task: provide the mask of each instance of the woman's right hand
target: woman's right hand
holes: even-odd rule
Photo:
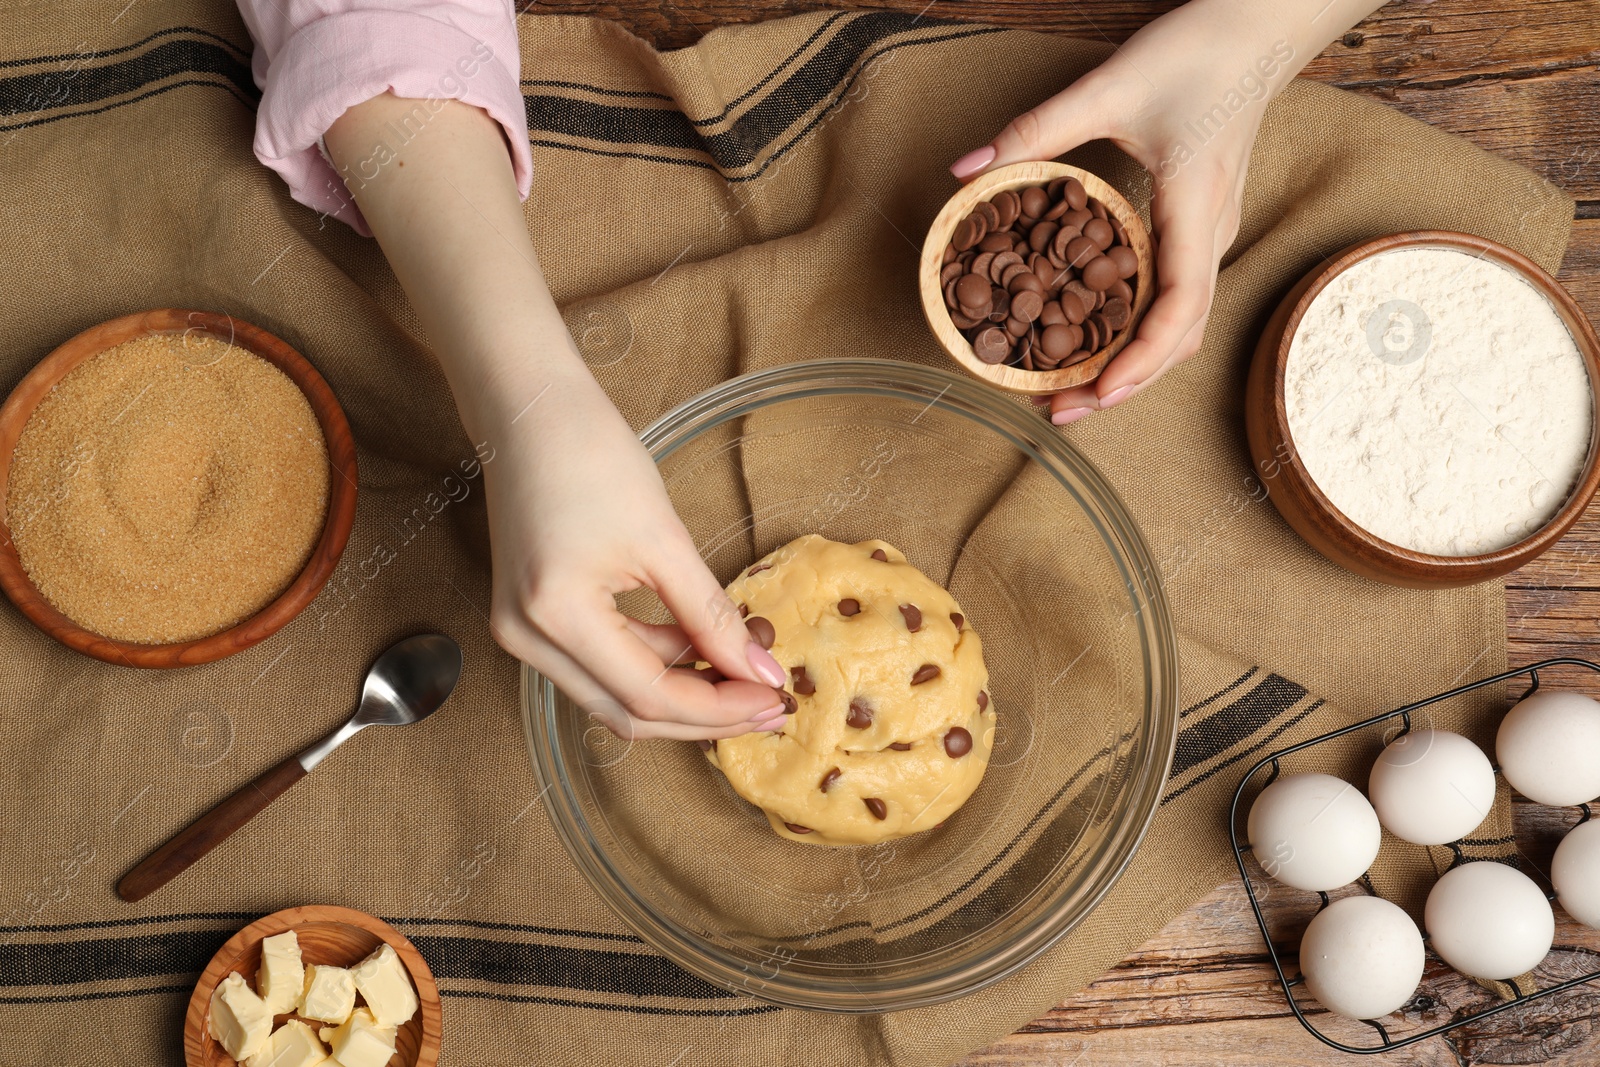
[[[703,562],[668,497],[655,465],[609,400],[581,365],[545,384],[507,392],[539,397],[519,414],[509,409],[485,428],[493,457],[484,464],[493,562],[492,631],[505,649],[542,672],[579,706],[623,738],[722,738],[781,727],[783,670],[771,654],[751,639],[736,608]],[[653,589],[678,621],[675,625],[646,625],[619,612],[613,597],[641,587]],[[707,661],[716,673],[708,677],[676,664]]]

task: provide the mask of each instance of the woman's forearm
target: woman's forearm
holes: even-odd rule
[[[415,100],[383,95],[351,108],[326,132],[325,144],[419,317],[454,392],[465,428],[476,440],[506,426],[546,387],[598,391],[574,348],[553,300],[529,239],[501,127],[478,109],[452,100]]]

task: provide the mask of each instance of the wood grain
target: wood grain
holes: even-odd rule
[[[281,629],[312,601],[334,571],[354,525],[357,485],[356,448],[351,429],[328,383],[296,350],[265,330],[225,314],[168,307],[129,315],[90,328],[58,346],[25,376],[0,408],[0,588],[37,628],[76,651],[116,665],[144,668],[172,668],[212,662],[253,646]],[[147,645],[115,640],[86,630],[57,610],[33,584],[22,564],[5,515],[6,490],[15,447],[27,421],[43,398],[72,370],[117,344],[152,333],[184,334],[201,333],[248,350],[279,368],[304,393],[322,430],[330,463],[330,497],[322,531],[307,563],[293,583],[259,613],[228,629],[201,639],[162,645]]]
[[[297,755],[289,757],[234,792],[160,846],[120,879],[115,889],[124,902],[136,902],[164,885],[225,840],[307,774]]]
[[[202,973],[187,1007],[183,1038],[186,1067],[236,1067],[235,1062],[210,1034],[208,1023],[212,994],[229,973],[239,973],[253,987],[261,956],[261,942],[266,938],[293,929],[300,944],[303,963],[351,967],[387,941],[408,970],[419,1001],[419,1010],[396,1031],[396,1052],[387,1067],[433,1067],[439,1059],[443,1009],[430,967],[408,939],[380,919],[352,909],[326,905],[310,905],[271,913],[239,931],[220,948]],[[274,1025],[298,1016],[288,1013],[275,1016]],[[315,1031],[326,1023],[303,1019]]]
[[[1131,338],[1155,294],[1154,249],[1148,232],[1136,209],[1099,176],[1077,167],[1057,162],[1024,162],[997,169],[962,187],[950,198],[932,222],[923,245],[919,266],[919,289],[925,318],[942,348],[966,372],[1010,392],[1026,395],[1045,395],[1092,381]],[[1043,185],[1069,175],[1082,183],[1091,199],[1101,202],[1125,230],[1139,262],[1132,311],[1128,324],[1104,347],[1080,364],[1044,372],[982,362],[953,322],[947,309],[940,280],[943,254],[956,228],[981,201],[988,201],[1001,192]]]
[[[1382,540],[1347,518],[1317,486],[1293,445],[1285,401],[1285,378],[1291,343],[1306,310],[1336,277],[1365,259],[1401,248],[1452,248],[1495,262],[1515,272],[1545,294],[1574,337],[1593,381],[1600,382],[1600,342],[1581,309],[1560,285],[1527,257],[1501,244],[1475,235],[1434,231],[1419,231],[1378,236],[1345,248],[1294,286],[1283,298],[1260,335],[1249,373],[1244,407],[1248,442],[1257,473],[1269,490],[1269,498],[1291,527],[1321,553],[1354,573],[1392,584],[1422,588],[1459,587],[1502,576],[1533,560],[1554,546],[1584,513],[1600,482],[1600,392],[1591,398],[1592,424],[1588,463],[1569,499],[1544,526],[1519,542],[1493,552],[1470,556],[1440,556],[1419,552]]]

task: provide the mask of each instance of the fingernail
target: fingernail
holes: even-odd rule
[[[756,642],[752,641],[748,644],[747,659],[751,667],[764,682],[775,688],[781,687],[785,680],[783,669],[776,659]]]
[[[987,145],[963,156],[950,166],[950,171],[957,179],[964,179],[981,171],[993,162],[997,154],[996,149],[991,145]]]
[[[781,703],[770,708],[762,710],[751,717],[748,721],[761,725],[782,717],[785,711],[785,706]]]
[[[1102,410],[1116,405],[1129,396],[1133,390],[1133,386],[1129,385],[1120,388],[1101,398],[1100,403]]]
[[[785,725],[784,717],[780,715],[778,718],[757,725],[752,732],[770,732],[781,730]]]
[[[1056,412],[1051,415],[1051,421],[1054,425],[1061,426],[1070,424],[1092,413],[1095,409],[1084,407],[1077,407]]]

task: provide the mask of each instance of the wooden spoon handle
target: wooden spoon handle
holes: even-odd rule
[[[121,879],[116,887],[118,895],[127,902],[135,902],[164,885],[228,837],[307,774],[298,756],[291,756],[226,798],[154,851]]]

